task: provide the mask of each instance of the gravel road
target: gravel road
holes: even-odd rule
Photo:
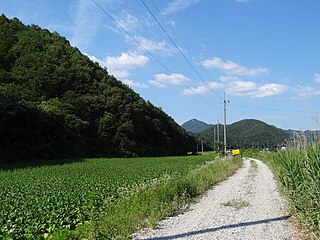
[[[289,216],[285,214],[286,204],[285,200],[281,197],[272,173],[267,166],[260,161],[246,158],[242,167],[233,176],[217,185],[206,193],[196,204],[192,205],[188,211],[182,214],[162,220],[157,229],[145,229],[133,235],[131,239],[148,239],[153,240],[182,239],[263,239],[294,239],[295,234],[288,223]]]

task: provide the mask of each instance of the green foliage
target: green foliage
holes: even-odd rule
[[[287,193],[294,208],[301,217],[314,228],[320,238],[320,146],[316,147],[311,147],[306,150],[289,150],[276,153],[273,157],[273,163],[277,171],[279,178]]]
[[[158,207],[177,198],[190,197],[197,195],[212,183],[211,179],[224,176],[223,166],[231,171],[230,163],[222,162],[207,169],[205,163],[213,156],[191,156],[187,157],[146,158],[98,159],[87,159],[77,163],[6,171],[0,171],[0,238],[19,239],[34,239],[39,235],[64,235],[66,230],[72,230],[93,221],[112,216],[112,223],[107,224],[107,228],[128,215],[118,217],[119,211],[128,214],[129,209],[139,207],[146,209],[152,193],[157,192],[156,198],[153,203]],[[127,205],[132,201],[140,201],[139,205]],[[200,174],[199,170],[190,171],[200,166],[204,169]],[[139,194],[139,200],[132,197]],[[200,181],[201,185],[193,185]],[[166,185],[160,185],[163,180]],[[118,206],[125,204],[120,208]],[[154,214],[149,212],[145,214]],[[146,196],[145,190],[148,192]]]
[[[253,147],[262,148],[275,148],[283,143],[285,139],[289,138],[289,134],[282,130],[258,120],[248,119],[250,120],[242,120],[232,124],[227,125],[227,148],[249,148]],[[214,129],[217,126],[214,126],[198,134],[203,139],[207,141],[212,142]],[[220,124],[219,129],[220,139],[222,140],[224,135],[223,130],[223,126]]]
[[[36,26],[25,26],[17,19],[9,20],[3,14],[0,18],[0,141],[0,160],[8,162],[75,156],[135,156],[180,155],[196,149],[196,139],[184,130],[160,109],[145,101],[131,89],[108,74],[107,70],[92,62],[76,48],[70,46],[67,40],[56,33],[51,33]]]
[[[219,154],[220,155],[224,155],[224,146],[223,142],[220,142],[214,141],[212,145],[212,147],[213,151]]]
[[[252,148],[242,150],[241,152],[243,156],[248,157],[259,159],[261,159],[260,150],[254,147],[250,147]]]

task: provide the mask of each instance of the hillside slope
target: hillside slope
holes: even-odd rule
[[[275,127],[267,124],[261,121],[252,119],[246,119],[234,123],[227,126],[227,148],[238,148],[236,147],[244,148],[249,148],[253,146],[258,147],[276,147],[280,144],[282,144],[285,139],[287,139],[290,135],[281,129]],[[200,137],[212,143],[213,139],[213,134],[215,126],[199,133]],[[220,141],[223,141],[223,128],[222,124],[219,128],[220,136]]]
[[[200,121],[196,119],[192,119],[188,121],[181,125],[185,130],[195,133],[198,133],[203,131],[211,127],[212,125],[213,124],[208,124],[202,121]]]
[[[1,161],[8,161],[60,157],[89,156],[132,156],[171,155],[184,154],[195,149],[196,144],[195,139],[159,108],[144,100],[130,88],[108,74],[107,70],[92,62],[76,48],[70,46],[69,42],[57,33],[52,33],[37,26],[25,26],[16,18],[11,20],[2,15],[0,19],[0,155]]]

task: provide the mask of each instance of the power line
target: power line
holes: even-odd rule
[[[230,107],[242,108],[251,109],[266,111],[271,111],[284,112],[301,113],[320,113],[320,111],[314,111],[300,110],[284,109],[267,108],[257,107],[243,106],[239,105],[229,104]]]
[[[172,43],[174,46],[179,52],[184,59],[192,69],[197,75],[205,84],[220,100],[223,100],[216,92],[212,90],[212,89],[200,74],[187,58],[177,45],[175,42],[168,33],[162,25],[158,20],[150,9],[146,4],[144,1],[145,0],[140,0],[145,7],[149,12],[154,19],[158,24],[162,30],[166,35]]]
[[[159,60],[148,50],[129,32],[117,22],[117,20],[110,15],[103,7],[94,0],[90,0],[103,12],[120,28],[135,42],[143,49],[159,64],[170,74],[174,73]],[[201,98],[210,105],[211,105],[219,109],[221,109],[220,108],[213,104],[203,97],[196,92],[190,87],[184,83],[181,79],[174,74],[173,76],[187,88],[191,90],[193,93]]]

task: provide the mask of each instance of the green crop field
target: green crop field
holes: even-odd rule
[[[132,194],[132,190],[138,186],[147,185],[166,176],[183,176],[189,173],[193,169],[203,165],[207,160],[212,160],[213,156],[207,156],[170,157],[160,158],[86,159],[80,162],[60,165],[36,167],[10,170],[0,170],[0,239],[33,239],[39,236],[48,236],[57,229],[63,229],[72,230],[108,211],[108,206]]]
[[[288,150],[274,154],[272,160],[277,172],[278,177],[288,196],[292,206],[300,218],[310,225],[317,236],[317,239],[320,238],[320,146],[316,147],[311,147],[307,149],[293,150]]]

